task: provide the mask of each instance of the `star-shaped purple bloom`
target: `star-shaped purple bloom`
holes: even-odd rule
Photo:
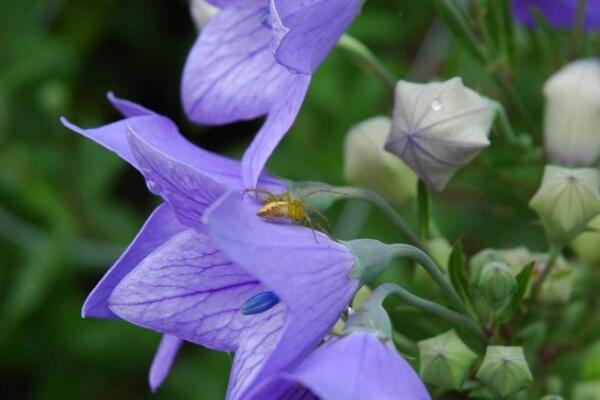
[[[431,400],[431,398],[420,378],[389,341],[383,341],[372,332],[358,331],[343,337],[332,337],[307,357],[300,365],[290,372],[285,372],[256,391],[256,398],[267,398],[280,385],[286,388],[285,394],[277,398],[281,400],[317,400],[359,400],[382,399]]]
[[[567,28],[574,27],[575,23],[578,4],[578,0],[512,0],[512,10],[514,15],[519,22],[528,26],[535,26],[536,22],[531,11],[534,7],[538,9],[551,25],[558,28]],[[596,30],[600,29],[600,2],[596,1],[588,1],[586,11],[584,22],[584,28],[587,30]]]
[[[155,210],[130,246],[92,292],[84,304],[84,317],[119,318],[165,334],[151,369],[151,385],[154,389],[164,379],[179,347],[182,339],[217,350],[236,353],[228,387],[227,399],[247,399],[249,390],[262,381],[295,365],[317,344],[333,325],[357,288],[359,282],[349,276],[355,261],[351,251],[322,234],[298,225],[268,223],[255,215],[259,205],[249,196],[243,197],[240,163],[197,148],[184,139],[170,120],[133,103],[111,97],[111,101],[128,118],[96,129],[81,129],[65,121],[65,125],[117,153],[142,173],[150,190],[165,201]],[[239,309],[251,298],[263,292],[272,292],[281,300],[267,311],[245,316]],[[282,182],[264,173],[259,177],[258,186],[276,192],[286,191]]]
[[[223,124],[267,115],[265,122],[243,157],[243,180],[247,188],[254,188],[269,156],[293,123],[298,113],[311,80],[311,76],[359,12],[363,0],[209,0],[221,9],[203,29],[190,53],[184,69],[181,89],[183,105],[189,118],[200,124]]]

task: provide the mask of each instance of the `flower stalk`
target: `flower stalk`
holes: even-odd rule
[[[410,305],[444,319],[457,327],[469,331],[482,340],[485,336],[480,326],[472,319],[464,315],[454,311],[434,302],[427,300],[415,295],[398,285],[390,283],[385,283],[374,290],[369,301],[378,302],[383,302],[387,296],[392,294],[397,296],[403,301]]]

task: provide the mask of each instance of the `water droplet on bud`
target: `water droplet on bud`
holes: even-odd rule
[[[434,111],[439,111],[443,108],[443,104],[440,99],[437,99],[437,98],[433,100],[431,104],[431,109]]]

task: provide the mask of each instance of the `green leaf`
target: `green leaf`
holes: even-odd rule
[[[535,262],[531,262],[522,269],[520,273],[516,276],[517,282],[517,286],[511,297],[509,303],[502,309],[498,315],[498,320],[501,324],[507,322],[521,305],[525,297],[532,275]]]
[[[472,300],[466,278],[464,273],[465,267],[465,259],[463,251],[462,241],[460,238],[454,246],[449,259],[448,268],[449,275],[452,286],[454,287],[470,312],[474,315],[476,315],[473,306]]]

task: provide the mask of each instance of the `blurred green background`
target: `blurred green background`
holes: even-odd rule
[[[148,193],[141,177],[115,155],[63,128],[58,119],[63,115],[85,128],[105,124],[119,118],[104,97],[109,90],[173,118],[191,141],[211,150],[239,157],[262,122],[257,120],[218,128],[196,127],[185,120],[179,101],[180,72],[196,34],[186,1],[98,0],[1,0],[0,11],[0,399],[132,399],[152,397],[147,386],[147,372],[160,335],[122,322],[80,319],[80,307],[89,292],[135,234],[157,201]],[[494,145],[454,179],[448,191],[434,197],[434,213],[441,231],[452,241],[463,234],[469,254],[489,246],[509,247],[523,244],[537,250],[544,249],[543,233],[526,205],[542,173],[541,163],[525,163],[502,138],[494,136]],[[316,74],[298,121],[270,161],[269,167],[274,173],[295,180],[309,179],[344,185],[342,139],[350,126],[372,116],[389,114],[392,98],[388,87],[353,63],[350,57],[338,49],[330,56]],[[491,97],[506,100],[490,78],[489,68],[478,63],[453,40],[437,18],[429,0],[370,0],[350,32],[369,46],[398,78],[423,81],[460,75],[470,86]],[[507,101],[506,105],[516,127],[540,141],[541,87],[545,78],[562,62],[549,54],[543,36],[519,30],[514,74],[515,83],[529,116],[522,119]],[[231,357],[186,344],[157,399],[222,399]],[[360,235],[391,241],[401,240],[384,219],[373,210]],[[399,318],[399,328],[415,339],[440,331],[434,326],[422,327]],[[398,210],[414,222],[414,204],[405,204]],[[329,213],[333,221],[343,208],[340,204]],[[396,270],[388,276],[401,278]]]

